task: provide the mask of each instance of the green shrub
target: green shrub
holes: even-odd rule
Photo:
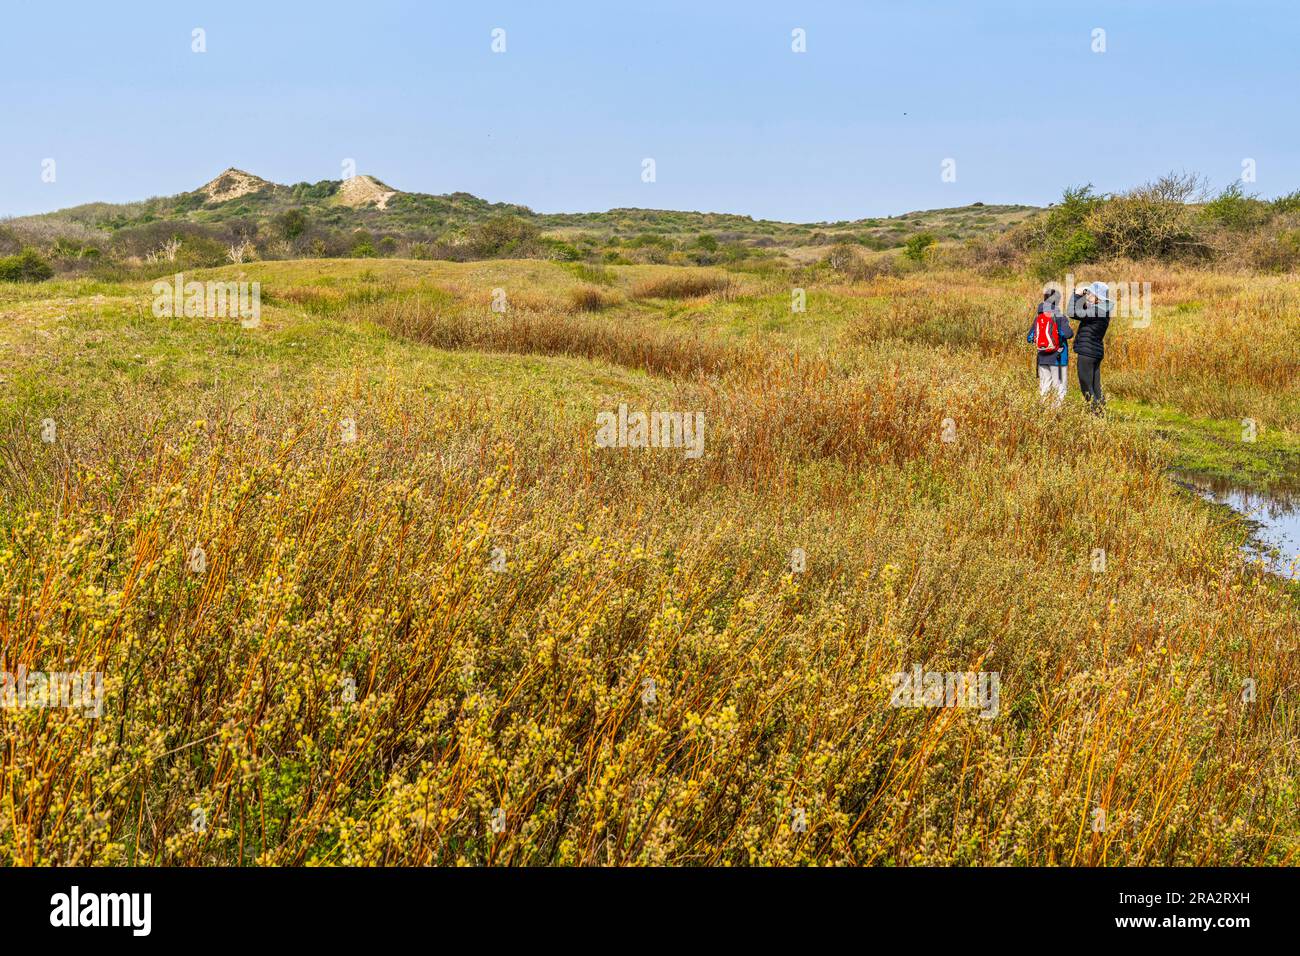
[[[307,217],[301,209],[290,209],[276,217],[276,227],[285,240],[293,241],[300,237],[307,228]]]
[[[1066,189],[1060,202],[1051,207],[1044,221],[1034,257],[1035,271],[1040,275],[1054,275],[1080,263],[1097,258],[1098,244],[1095,236],[1085,226],[1087,218],[1106,201],[1093,193],[1091,183],[1080,186]]]
[[[658,247],[671,248],[672,242],[666,237],[661,235],[650,233],[643,233],[638,235],[629,241],[628,245],[633,248]]]
[[[356,258],[373,258],[378,256],[371,233],[363,229],[358,229],[353,232],[349,256]]]
[[[470,244],[476,254],[483,257],[525,256],[535,248],[538,232],[536,225],[518,216],[497,215],[473,226],[467,232]]]
[[[1032,258],[1032,270],[1040,278],[1050,278],[1060,275],[1078,264],[1093,261],[1097,258],[1098,250],[1097,238],[1084,228],[1080,227],[1065,235],[1050,236],[1039,253]]]
[[[173,213],[183,213],[193,211],[201,208],[204,204],[208,197],[203,191],[195,191],[181,195],[172,208]]]
[[[0,281],[15,282],[38,282],[50,279],[54,275],[53,266],[35,250],[31,248],[25,248],[16,255],[0,258]]]
[[[904,245],[903,256],[912,261],[919,263],[924,262],[928,250],[937,243],[936,237],[931,232],[920,232],[910,237]]]
[[[1247,195],[1240,183],[1233,183],[1202,207],[1202,215],[1211,222],[1230,230],[1243,230],[1261,222],[1267,215],[1267,206],[1254,197]]]
[[[101,254],[101,250],[92,244],[80,242],[60,235],[56,240],[52,255],[60,259],[97,259]]]
[[[174,263],[169,264],[169,271],[221,266],[228,263],[227,254],[229,246],[211,237],[202,235],[187,235]]]
[[[313,184],[302,182],[290,186],[292,201],[301,202],[315,200],[324,200],[335,194],[341,182],[326,180]]]
[[[1282,214],[1300,211],[1300,190],[1296,190],[1272,201],[1271,205],[1274,211]]]
[[[570,243],[561,240],[550,238],[541,238],[538,244],[547,250],[549,258],[561,261],[570,262],[581,260],[583,256],[582,251]]]

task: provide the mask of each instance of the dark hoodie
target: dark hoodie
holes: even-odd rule
[[[1078,292],[1071,297],[1066,314],[1078,321],[1078,332],[1075,342],[1075,348],[1078,355],[1101,361],[1104,357],[1104,340],[1110,320],[1110,303],[1102,300],[1090,307],[1085,300],[1082,293]]]

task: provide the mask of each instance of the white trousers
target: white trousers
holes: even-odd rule
[[[1053,404],[1059,406],[1064,402],[1067,393],[1068,367],[1064,366],[1038,366],[1038,373],[1040,396],[1047,396],[1051,391]]]

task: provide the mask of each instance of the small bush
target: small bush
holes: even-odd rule
[[[70,260],[96,259],[100,257],[102,251],[96,246],[60,236],[56,241],[52,254],[56,258]]]
[[[368,231],[357,229],[353,234],[349,255],[354,258],[376,258],[378,254],[374,245],[373,238]]]
[[[583,255],[582,251],[572,244],[564,241],[550,238],[542,238],[538,242],[541,247],[547,251],[548,257],[559,261],[571,262],[580,260]]]
[[[1268,215],[1268,207],[1264,203],[1245,193],[1240,183],[1233,183],[1202,207],[1202,215],[1211,222],[1230,230],[1240,231],[1258,224]]]
[[[849,243],[840,243],[833,247],[823,264],[850,281],[870,281],[884,275],[894,275],[899,273],[899,257],[891,255],[876,255],[866,259]]]
[[[949,249],[940,261],[942,265],[957,268],[970,268],[982,275],[988,276],[1008,273],[1022,262],[1013,237],[1008,231],[985,235],[972,236],[955,249]]]
[[[192,237],[188,237],[177,251],[175,260],[167,263],[164,273],[191,269],[213,267],[224,265],[229,261],[227,257],[229,246],[207,236],[198,235]]]
[[[1080,263],[1094,260],[1098,253],[1097,239],[1086,226],[1089,216],[1107,200],[1093,193],[1091,184],[1066,189],[1060,202],[1052,207],[1043,219],[1023,224],[1012,230],[1012,241],[1032,257],[1032,270],[1041,277],[1059,274]]]
[[[1042,279],[1055,277],[1079,264],[1095,261],[1098,255],[1098,241],[1087,229],[1081,227],[1068,234],[1054,237],[1036,254],[1031,259],[1031,269],[1036,276]]]
[[[1282,229],[1271,235],[1255,235],[1247,237],[1243,250],[1245,260],[1249,267],[1259,271],[1284,273],[1293,272],[1300,268],[1300,229]]]
[[[855,249],[849,243],[840,243],[832,247],[826,258],[825,262],[833,271],[850,276],[854,274],[861,263],[861,259]]]
[[[665,248],[669,248],[673,245],[670,240],[664,236],[651,233],[643,233],[638,235],[629,241],[628,245],[633,248],[656,247]]]
[[[277,229],[283,238],[292,242],[302,236],[308,227],[307,217],[301,209],[290,209],[276,217],[275,224]]]
[[[466,232],[469,243],[475,254],[482,257],[526,257],[536,249],[538,233],[536,225],[517,216],[495,216],[473,226]]]
[[[34,249],[26,248],[16,255],[0,258],[0,281],[15,282],[38,282],[50,279],[54,273],[52,266]]]
[[[1271,204],[1274,211],[1282,214],[1300,211],[1300,190],[1296,190],[1290,193],[1273,200]]]
[[[1205,251],[1205,242],[1197,229],[1195,210],[1185,202],[1187,198],[1177,177],[1165,177],[1152,183],[1100,202],[1088,212],[1084,227],[1096,239],[1097,251],[1102,256],[1131,259],[1155,259],[1170,260],[1193,257]]]
[[[928,251],[937,243],[937,239],[931,232],[921,232],[909,237],[904,246],[903,256],[914,262],[920,263],[924,262]]]

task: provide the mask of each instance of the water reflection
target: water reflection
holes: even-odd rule
[[[1220,482],[1211,482],[1201,478],[1187,478],[1189,485],[1205,498],[1228,506],[1250,520],[1253,529],[1251,549],[1275,573],[1293,580],[1300,580],[1300,493],[1279,492],[1268,494]]]

